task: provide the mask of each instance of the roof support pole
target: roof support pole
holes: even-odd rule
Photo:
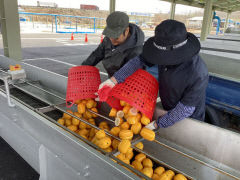
[[[229,22],[230,11],[229,13],[228,11],[227,16],[225,20],[223,33],[225,34],[225,32],[228,26]]]
[[[0,13],[2,29],[3,44],[4,50],[4,55],[13,59],[17,60],[21,60],[22,58],[21,42],[20,35],[19,15],[18,14],[18,5],[17,0],[10,0],[12,1],[6,0],[0,0]]]
[[[214,11],[212,11],[211,16],[210,23],[209,21],[208,28],[208,36],[211,32],[212,24],[213,21]]]
[[[110,5],[109,9],[110,13],[114,12],[115,11],[116,1],[117,0],[110,0]]]
[[[207,0],[205,4],[204,10],[203,23],[202,21],[201,35],[200,40],[202,41],[206,40],[207,36],[209,32],[209,25],[212,21],[212,8],[213,0]]]
[[[174,19],[175,18],[175,14],[176,4],[175,0],[173,0],[171,4],[170,17],[170,19]]]

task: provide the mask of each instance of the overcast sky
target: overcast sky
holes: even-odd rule
[[[168,13],[170,9],[170,3],[158,0],[116,0],[116,10],[122,11],[133,12],[155,13],[161,12],[166,13]],[[45,2],[55,2],[59,7],[70,8],[80,8],[80,4],[88,4],[97,5],[100,9],[101,10],[108,10],[109,8],[109,0],[40,0],[38,1]],[[195,11],[200,10],[199,8],[189,7],[190,6],[177,5],[176,9],[176,13],[179,14],[183,14]],[[31,5],[36,6],[38,0],[18,0],[19,5]]]

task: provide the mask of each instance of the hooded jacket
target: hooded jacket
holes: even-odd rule
[[[141,54],[144,41],[144,34],[142,30],[136,25],[129,23],[130,31],[130,37],[128,37],[124,43],[118,46],[113,46],[109,38],[107,37],[104,38],[102,43],[99,45],[97,49],[93,51],[90,55],[82,64],[83,65],[88,65],[93,66],[97,65],[101,60],[103,64],[103,65],[107,72],[109,76],[110,77],[132,58]]]

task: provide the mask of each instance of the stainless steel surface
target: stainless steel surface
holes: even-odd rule
[[[227,79],[232,80],[238,82],[240,82],[240,70],[239,72],[240,66],[240,55],[238,54],[231,53],[219,52],[212,51],[202,50],[200,54],[207,66],[209,71],[212,75],[221,77]]]

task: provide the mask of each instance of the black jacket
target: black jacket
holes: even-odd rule
[[[159,92],[162,104],[165,110],[171,110],[177,105],[178,101],[187,106],[194,106],[195,110],[191,117],[192,118],[204,121],[205,113],[205,107],[206,89],[208,82],[208,71],[206,65],[199,55],[197,54],[187,61],[178,65],[166,66],[160,65],[158,66],[159,76]]]
[[[144,34],[141,29],[137,26],[133,24],[129,24],[131,36],[127,38],[127,40],[122,44],[116,47],[113,46],[109,38],[107,37],[104,38],[102,43],[100,44],[96,50],[92,52],[90,56],[81,64],[83,65],[89,65],[94,66],[100,62],[101,60],[110,78],[116,71],[117,71],[127,62],[134,57],[138,55],[142,52],[142,49],[144,41]]]

